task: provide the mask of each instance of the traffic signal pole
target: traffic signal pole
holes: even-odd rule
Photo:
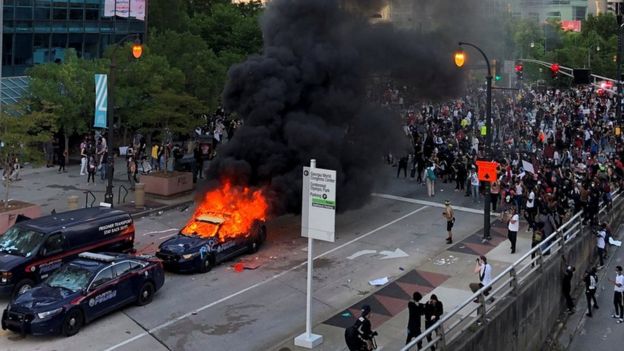
[[[487,65],[486,88],[486,124],[485,147],[485,153],[487,160],[491,160],[493,156],[491,147],[492,139],[492,81],[493,77],[490,62],[484,51],[480,48],[473,44],[465,42],[458,42],[459,46],[469,46],[479,51],[482,55]],[[484,217],[483,240],[486,241],[491,239],[490,230],[490,204],[491,206],[490,182],[485,182],[484,207]]]

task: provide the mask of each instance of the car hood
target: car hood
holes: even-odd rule
[[[15,299],[11,304],[12,308],[15,307],[21,310],[25,309],[34,312],[46,311],[54,308],[63,306],[71,301],[80,295],[79,291],[75,293],[65,289],[50,287],[46,285],[39,285],[27,291]]]
[[[178,254],[183,254],[189,251],[193,251],[199,247],[208,243],[210,239],[198,237],[192,237],[178,234],[174,237],[169,239],[162,243],[159,247],[160,250]]]
[[[9,254],[5,253],[0,253],[0,270],[7,271],[11,270],[12,269],[16,266],[23,261],[24,257]]]

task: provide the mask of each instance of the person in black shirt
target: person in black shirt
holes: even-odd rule
[[[595,268],[591,268],[586,271],[583,278],[585,285],[585,293],[587,302],[588,310],[586,314],[588,317],[592,317],[592,302],[593,300],[593,305],[595,309],[599,309],[595,295],[597,287],[597,278]]]
[[[425,321],[425,329],[429,328],[439,321],[440,318],[443,313],[443,305],[441,301],[439,301],[436,295],[432,294],[429,301],[425,305],[424,311]],[[431,334],[427,334],[427,338],[428,342],[431,342],[432,338]],[[431,350],[435,351],[435,347],[432,347]]]
[[[371,309],[369,305],[363,305],[361,311],[361,315],[356,321],[354,325],[345,330],[345,339],[348,349],[351,351],[372,350],[374,344],[373,339],[377,334],[377,332],[372,331],[370,319],[368,319]]]
[[[573,266],[567,266],[564,273],[562,284],[562,290],[564,297],[566,301],[567,313],[574,313],[574,303],[572,298],[570,294],[571,290],[571,282],[575,269]]]
[[[408,321],[406,345],[414,338],[418,337],[421,333],[421,320],[424,313],[424,305],[420,303],[422,296],[419,292],[414,292],[412,301],[408,302],[409,317]],[[422,342],[418,342],[418,349],[422,346]]]

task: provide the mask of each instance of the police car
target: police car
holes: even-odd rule
[[[181,272],[208,272],[216,265],[242,254],[256,252],[266,239],[266,229],[264,221],[256,220],[248,232],[221,240],[218,234],[221,227],[228,219],[227,215],[216,216],[212,215],[197,216],[196,221],[210,224],[215,228],[210,235],[194,233],[185,233],[181,230],[177,235],[163,242],[157,251],[156,256],[162,260],[166,269]]]
[[[2,329],[8,329],[18,333],[38,335],[60,334],[71,336],[79,332],[82,326],[99,317],[132,303],[142,306],[151,303],[154,293],[164,285],[164,272],[160,260],[115,253],[98,254],[86,252],[61,267],[40,284],[12,300],[3,312],[1,323]]]

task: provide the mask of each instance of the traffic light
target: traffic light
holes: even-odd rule
[[[492,62],[494,67],[493,76],[495,81],[497,82],[501,80],[502,78],[502,64],[500,60],[491,60],[494,62]]]
[[[518,80],[522,80],[523,78],[523,65],[521,64],[516,64],[515,67],[516,76]]]
[[[560,68],[559,64],[555,63],[554,63],[550,66],[551,74],[552,79],[557,79],[558,77],[559,72]]]

